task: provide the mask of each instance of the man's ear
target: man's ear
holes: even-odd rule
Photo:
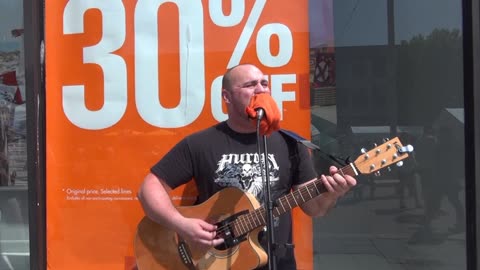
[[[223,101],[227,104],[230,103],[230,92],[225,89],[222,89],[222,97]]]

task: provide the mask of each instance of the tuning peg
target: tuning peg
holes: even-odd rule
[[[369,154],[368,154],[366,149],[365,148],[361,148],[360,152],[363,154],[364,154],[364,158],[367,159],[369,159]]]
[[[390,166],[388,166],[387,169],[388,172],[391,172],[392,170]]]
[[[413,152],[414,149],[412,145],[408,145],[401,147],[397,150],[401,153],[409,153]]]
[[[373,146],[375,147],[379,146],[375,143],[373,143]]]
[[[389,141],[389,138],[383,138],[383,142],[385,143],[385,142]]]
[[[396,163],[397,168],[398,167],[402,167],[403,165],[403,161],[400,161]]]
[[[377,177],[381,176],[381,172],[379,171],[377,171],[373,174]]]

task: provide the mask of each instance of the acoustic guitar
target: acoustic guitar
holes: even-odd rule
[[[253,269],[265,265],[268,261],[268,256],[261,246],[258,241],[258,234],[266,224],[266,208],[260,205],[254,196],[236,188],[225,188],[215,194],[206,201],[198,205],[177,207],[178,211],[186,217],[202,219],[217,225],[217,235],[225,239],[225,244],[205,250],[202,250],[191,246],[177,235],[175,231],[170,230],[146,217],[141,220],[138,226],[134,241],[134,248],[138,270],[178,270],[182,269],[221,270],[227,269],[238,270]],[[412,145],[403,146],[397,136],[368,151],[362,149],[362,154],[355,161],[340,169],[339,173],[346,175],[356,176],[362,174],[378,173],[378,171],[395,163],[400,166],[408,155],[413,149]],[[274,217],[279,216],[327,191],[319,179],[318,179],[276,200],[273,212]]]

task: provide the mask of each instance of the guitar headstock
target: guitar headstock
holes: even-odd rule
[[[398,163],[407,158],[409,153],[413,152],[413,146],[409,145],[403,146],[398,137],[395,137],[372,149],[368,151],[363,150],[361,155],[354,161],[354,164],[359,173],[364,174],[368,174],[376,172],[380,170],[393,164]]]

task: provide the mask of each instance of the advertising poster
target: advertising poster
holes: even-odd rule
[[[211,0],[103,1],[89,0],[49,1],[45,6],[46,34],[46,69],[47,267],[52,270],[74,269],[135,269],[133,242],[137,225],[144,215],[136,196],[140,184],[152,165],[182,138],[196,131],[226,119],[225,109],[221,99],[221,78],[226,69],[241,63],[256,64],[268,77],[272,94],[282,113],[281,126],[294,131],[306,137],[310,137],[310,112],[308,4],[306,0],[255,0],[233,1]],[[299,269],[312,269],[312,235],[310,218],[294,210],[294,232],[295,250]],[[174,191],[172,198],[176,204],[192,204],[196,192],[187,186]]]

